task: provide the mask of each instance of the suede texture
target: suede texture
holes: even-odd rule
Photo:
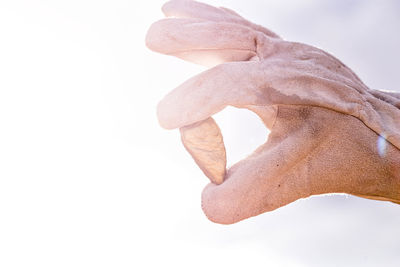
[[[301,198],[328,193],[346,193],[377,200],[385,200],[400,204],[400,93],[371,90],[361,81],[353,71],[333,56],[320,49],[304,44],[286,41],[268,29],[250,22],[230,9],[213,7],[196,1],[172,0],[162,7],[167,18],[154,23],[150,28],[146,37],[146,45],[154,51],[178,57],[188,61],[205,65],[211,68],[188,80],[164,97],[158,105],[157,113],[160,124],[167,129],[186,127],[206,119],[230,105],[251,110],[257,114],[271,131],[268,141],[247,158],[232,166],[226,173],[224,182],[220,185],[210,184],[204,189],[202,196],[202,206],[209,220],[220,223],[233,223],[258,214],[275,209]],[[199,135],[208,135],[200,129]]]

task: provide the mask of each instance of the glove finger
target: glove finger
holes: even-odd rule
[[[167,129],[179,128],[205,119],[222,110],[228,105],[248,109],[256,113],[263,121],[267,127],[271,128],[275,120],[277,104],[300,105],[331,106],[338,103],[336,98],[344,95],[334,95],[334,103],[329,103],[329,93],[331,86],[323,84],[324,80],[300,72],[290,63],[271,60],[261,62],[255,61],[231,62],[218,65],[195,76],[185,82],[166,95],[158,104],[157,114],[160,125]],[[322,83],[322,91],[318,92]]]
[[[275,38],[279,38],[279,36],[267,29],[259,25],[257,25],[245,19],[232,10],[222,7],[218,8],[207,4],[195,1],[181,0],[172,0],[163,5],[162,9],[164,13],[167,17],[192,18],[198,18],[200,19],[218,22],[228,22],[233,23],[244,26],[249,27],[255,30],[263,33],[270,37]]]
[[[237,107],[250,109],[260,116],[268,128],[273,124],[274,109],[269,109],[276,105],[306,105],[322,107],[357,117],[365,122],[363,115],[360,111],[364,110],[364,99],[356,89],[327,75],[322,72],[317,75],[308,71],[309,65],[292,61],[268,59],[264,61],[231,62],[219,65],[188,80],[169,94],[159,103],[158,110],[159,121],[162,126],[170,129],[184,126],[207,118],[229,105]]]
[[[262,82],[264,73],[259,67],[259,62],[252,61],[250,62],[235,62],[222,64],[201,73],[183,83],[163,98],[158,105],[157,113],[159,121],[162,127],[169,129],[182,127],[203,120],[220,111],[228,105],[231,105],[240,108],[247,108],[248,105],[257,105],[258,97],[257,92],[259,91],[258,87],[262,86]]]
[[[149,48],[157,52],[178,57],[186,60],[204,65],[211,66],[225,62],[232,61],[246,61],[257,55],[257,33],[247,27],[225,22],[220,22],[206,21],[198,19],[176,18],[167,18],[154,23],[150,28],[146,37],[146,43]],[[263,40],[264,43],[269,40]]]

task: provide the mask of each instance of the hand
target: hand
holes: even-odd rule
[[[146,38],[147,46],[154,51],[178,57],[189,61],[214,67],[190,79],[171,92],[158,105],[158,117],[161,125],[168,129],[178,128],[203,120],[220,111],[228,105],[251,110],[260,117],[271,132],[266,143],[262,145],[247,158],[228,169],[222,185],[208,184],[202,193],[202,207],[208,218],[215,222],[228,224],[278,208],[301,198],[327,193],[346,193],[367,198],[392,201],[400,204],[400,98],[397,94],[371,90],[347,67],[331,55],[312,46],[283,40],[271,31],[246,20],[233,11],[225,8],[217,8],[194,1],[176,0],[164,4],[163,11],[168,18],[153,23]]]

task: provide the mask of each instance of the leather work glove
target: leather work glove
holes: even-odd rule
[[[300,43],[285,41],[268,29],[247,21],[232,10],[213,7],[199,2],[184,0],[175,0],[164,4],[163,11],[168,18],[153,23],[145,39],[147,46],[154,51],[213,67],[187,81],[172,91],[159,103],[157,112],[160,124],[167,129],[186,127],[206,119],[228,106],[250,109],[259,116],[270,131],[268,140],[249,156],[228,169],[221,184],[209,183],[202,194],[202,207],[206,215],[211,221],[224,224],[230,224],[283,206],[301,198],[328,193],[345,193],[370,199],[391,201],[400,205],[400,93],[379,91],[368,88],[355,73],[333,56],[317,48]]]

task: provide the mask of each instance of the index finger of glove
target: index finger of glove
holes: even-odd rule
[[[220,111],[229,105],[241,108],[246,108],[250,105],[256,104],[258,100],[257,92],[264,73],[260,70],[258,62],[253,61],[251,62],[238,62],[221,64],[198,75],[190,79],[172,91],[161,100],[158,106],[157,113],[159,121],[162,127],[169,129],[182,127],[203,120]]]
[[[279,38],[276,34],[269,30],[259,25],[257,25],[245,19],[232,10],[225,8],[219,8],[203,3],[195,1],[181,0],[173,0],[168,2],[163,5],[162,9],[164,13],[167,17],[190,18],[197,18],[211,21],[220,22],[228,22],[233,23],[251,28],[255,30],[263,33],[270,37]]]
[[[257,33],[251,29],[247,27],[226,22],[216,22],[190,18],[168,18],[155,22],[150,28],[146,37],[146,43],[149,48],[160,53],[176,56],[189,61],[209,66],[229,61],[245,61],[257,55]]]

